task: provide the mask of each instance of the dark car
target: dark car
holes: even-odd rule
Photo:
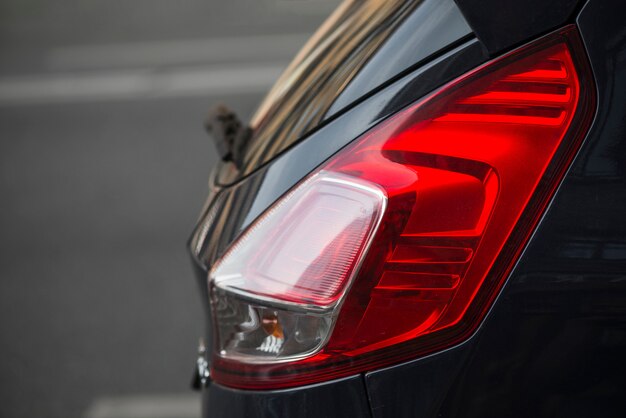
[[[197,386],[202,387],[204,415],[208,417],[558,417],[626,417],[626,3],[612,0],[432,0],[414,1],[368,0],[344,2],[307,44],[272,89],[248,126],[224,106],[214,109],[207,123],[223,160],[210,178],[210,195],[189,244],[206,310],[206,336],[198,363]]]

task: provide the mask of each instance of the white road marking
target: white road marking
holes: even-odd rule
[[[0,78],[0,106],[34,104],[129,99],[196,96],[222,94],[261,93],[267,90],[275,81],[286,66],[287,62],[263,64],[259,63],[214,67],[196,67],[156,70],[148,68],[145,69],[53,74],[20,77]]]
[[[337,8],[340,3],[338,0],[274,0],[273,5],[277,9],[301,15],[328,15]]]
[[[220,62],[238,60],[254,61],[260,59],[265,62],[275,59],[288,60],[304,45],[310,34],[279,34],[273,35],[203,39],[171,40],[164,41],[100,45],[70,46],[51,49],[45,56],[45,67],[54,70],[75,70],[113,68],[148,67]]]
[[[94,401],[90,406],[84,415],[84,418],[200,418],[200,395],[172,394],[165,394],[163,395],[129,396],[119,397],[101,398]]]

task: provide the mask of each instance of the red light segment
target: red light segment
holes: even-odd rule
[[[571,114],[572,104],[577,103],[578,85],[575,78],[575,72],[569,51],[557,45],[545,50],[533,57],[536,61],[532,68],[511,68],[508,74],[493,82],[482,91],[459,100],[452,104],[447,112],[437,118],[438,121],[457,122],[510,123],[525,125],[561,126]]]

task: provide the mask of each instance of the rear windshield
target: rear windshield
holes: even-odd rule
[[[308,42],[272,88],[252,119],[253,136],[246,148],[239,176],[247,175],[293,144],[304,135],[319,124],[333,102],[381,44],[385,41],[395,28],[414,8],[419,1],[393,0],[345,0]]]

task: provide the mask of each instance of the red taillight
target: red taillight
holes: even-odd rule
[[[593,89],[575,29],[568,28],[494,61],[458,79],[373,129],[332,159],[272,207],[241,236],[211,270],[209,277],[217,344],[213,358],[213,377],[221,384],[245,388],[276,388],[317,382],[369,370],[416,357],[459,343],[476,329],[511,270],[577,150],[592,117]]]

